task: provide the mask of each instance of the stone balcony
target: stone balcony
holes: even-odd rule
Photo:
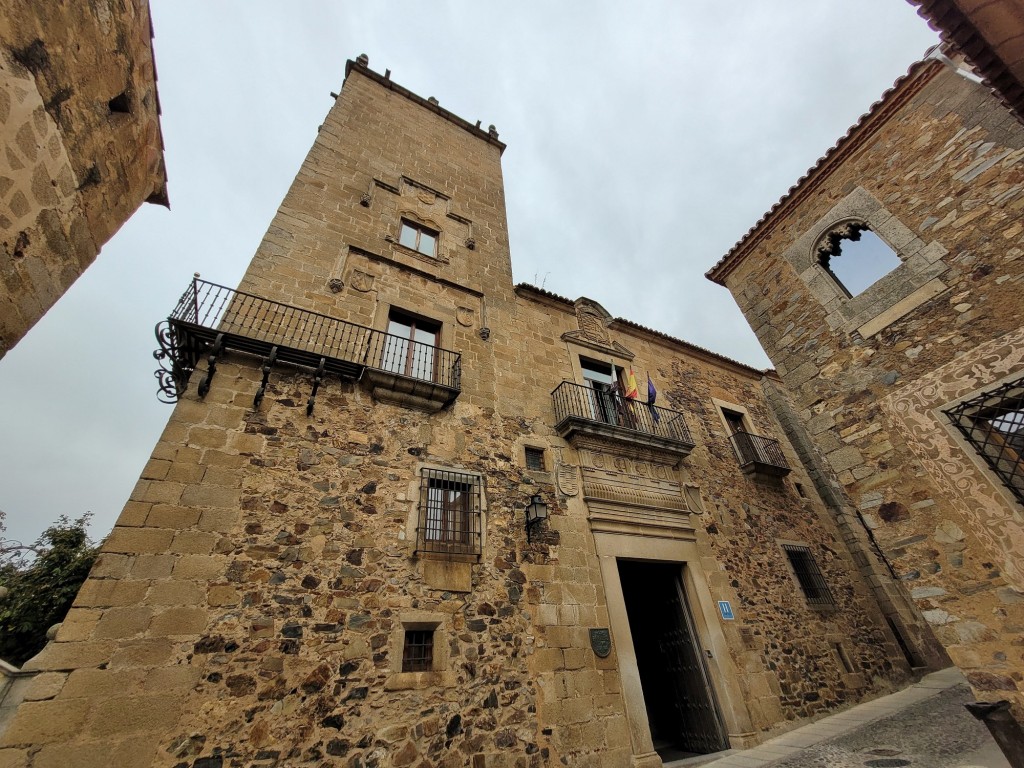
[[[259,407],[272,369],[280,364],[309,369],[314,375],[313,389],[307,404],[307,414],[312,412],[316,391],[327,376],[364,381],[375,398],[434,412],[455,401],[461,390],[461,354],[394,335],[207,282],[195,278],[167,319],[156,328],[160,349],[153,354],[162,366],[156,373],[160,386],[159,398],[174,403],[187,388],[193,372],[205,358],[207,371],[197,388],[201,398],[209,391],[219,357],[230,349],[263,358],[263,380],[254,397],[254,407]]]
[[[577,448],[582,437],[589,441],[595,439],[610,446],[627,446],[638,449],[647,449],[679,459],[685,458],[693,450],[694,444],[682,413],[570,382],[562,382],[552,393],[556,421],[555,430]]]

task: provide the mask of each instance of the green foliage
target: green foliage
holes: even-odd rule
[[[40,651],[46,644],[46,631],[52,625],[63,620],[96,558],[96,549],[88,538],[87,526],[90,515],[86,514],[72,522],[65,516],[61,516],[56,523],[45,530],[33,547],[10,546],[0,553],[0,585],[10,591],[0,600],[0,658],[19,666]],[[10,555],[29,549],[36,555],[31,561]]]

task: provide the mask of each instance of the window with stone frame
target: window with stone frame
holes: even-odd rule
[[[938,241],[925,242],[880,201],[864,188],[858,186],[800,234],[782,254],[806,286],[810,296],[825,308],[825,321],[830,329],[871,337],[944,291],[947,287],[940,278],[949,268],[943,258],[949,253]],[[887,272],[883,267],[868,288],[857,292],[849,276],[831,270],[852,258],[858,243],[845,236],[850,226],[855,226],[861,235],[870,230],[896,254],[900,263]],[[843,254],[837,259],[827,252],[832,246],[833,234]],[[828,267],[822,265],[822,249],[826,251]]]
[[[434,628],[407,628],[404,631],[402,663],[402,672],[428,672],[434,669]]]
[[[829,588],[814,558],[809,546],[796,544],[782,544],[782,548],[787,556],[793,573],[809,605],[815,607],[831,607],[835,605],[835,601]]]
[[[532,471],[537,471],[541,472],[545,471],[545,462],[544,449],[527,445],[524,449],[526,468]]]
[[[439,232],[416,222],[403,218],[400,225],[399,244],[433,258],[437,256],[437,247],[439,236]]]
[[[446,555],[471,555],[478,556],[482,554],[482,480],[481,476],[461,472],[423,468],[421,478],[416,549],[417,553],[430,553]]]
[[[858,295],[903,263],[893,249],[863,222],[848,221],[834,227],[822,236],[815,252],[819,264],[844,292],[848,298]]]
[[[963,402],[945,411],[956,427],[1018,501],[1024,504],[1024,378],[1018,378]]]

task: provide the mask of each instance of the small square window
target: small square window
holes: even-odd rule
[[[782,547],[788,558],[794,573],[809,604],[813,606],[831,606],[836,605],[834,599],[818,567],[808,546],[785,544]]]
[[[415,250],[424,255],[431,257],[436,257],[437,243],[439,232],[405,219],[401,219],[399,243],[408,248]]]
[[[544,450],[545,449],[527,446],[525,449],[525,458],[527,470],[535,471],[545,471]]]
[[[406,629],[404,635],[402,666],[402,672],[428,672],[433,670],[433,655],[434,629]]]

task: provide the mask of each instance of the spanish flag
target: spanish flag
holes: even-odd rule
[[[624,394],[626,398],[633,399],[637,399],[639,394],[637,382],[632,367],[630,367],[627,377],[626,376],[625,390]]]

